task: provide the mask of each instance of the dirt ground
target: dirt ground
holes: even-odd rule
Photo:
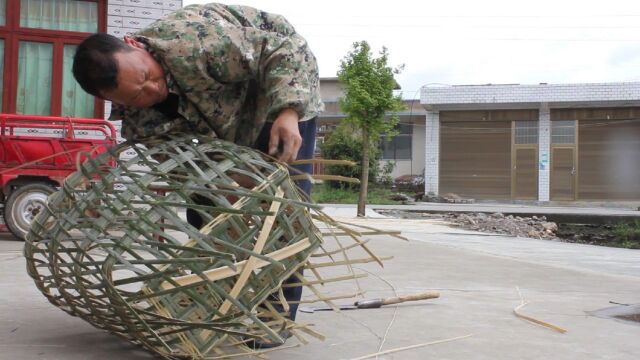
[[[592,224],[558,223],[550,221],[544,216],[535,216],[529,217],[523,216],[505,215],[501,213],[436,213],[395,210],[378,210],[382,215],[405,219],[438,219],[446,221],[457,227],[481,232],[514,236],[594,245],[614,247],[637,248],[637,242],[624,241],[615,233],[616,224]]]

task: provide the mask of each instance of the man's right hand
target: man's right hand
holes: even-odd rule
[[[269,155],[277,156],[278,160],[285,162],[291,162],[295,160],[302,143],[302,138],[300,134],[298,126],[299,116],[295,110],[288,108],[281,111],[275,120],[271,129],[269,145]],[[283,145],[282,152],[278,154],[278,147],[281,141]]]

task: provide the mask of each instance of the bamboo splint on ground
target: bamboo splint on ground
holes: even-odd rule
[[[279,331],[286,329],[303,343],[307,342],[304,335],[322,339],[321,335],[305,325],[292,322],[282,314],[289,307],[282,294],[282,282],[295,275],[295,284],[307,287],[318,300],[334,308],[333,299],[356,296],[364,291],[358,288],[351,294],[325,296],[318,286],[357,279],[365,275],[354,271],[353,264],[375,262],[381,265],[386,258],[375,256],[362,235],[399,234],[355,227],[333,220],[308,201],[295,185],[286,167],[255,151],[215,139],[192,141],[192,137],[176,137],[145,149],[126,143],[80,165],[77,172],[68,178],[60,191],[52,195],[46,208],[34,222],[25,247],[28,271],[42,293],[56,306],[93,324],[143,346],[165,358],[223,358],[249,354],[265,356],[248,348],[244,343],[253,339],[280,341]],[[329,277],[323,277],[319,268],[340,268]],[[117,155],[130,149],[137,155],[123,160]],[[335,245],[327,246],[322,235],[335,238]],[[118,167],[108,166],[115,161]]]
[[[515,308],[513,310],[514,315],[522,319],[560,333],[565,333],[568,331],[565,329],[555,325],[535,318],[524,314],[520,310],[525,307],[529,302],[524,299],[520,291],[519,287],[516,287],[516,289],[520,298],[520,304]]]

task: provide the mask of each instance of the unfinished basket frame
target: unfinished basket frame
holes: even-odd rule
[[[47,207],[34,222],[25,247],[28,273],[51,303],[72,315],[80,317],[97,327],[121,336],[166,358],[213,358],[257,353],[244,344],[249,340],[282,341],[278,332],[287,329],[303,343],[308,342],[302,334],[323,338],[306,325],[289,321],[277,308],[288,309],[281,292],[282,282],[293,274],[298,274],[299,283],[284,286],[305,286],[318,297],[304,302],[323,301],[335,308],[330,300],[358,295],[361,291],[329,298],[322,295],[315,285],[353,279],[364,276],[353,272],[352,263],[383,262],[368,249],[359,232],[326,216],[301,193],[290,177],[287,167],[253,150],[215,139],[177,136],[155,144],[147,150],[126,142],[78,166],[78,171],[67,178],[61,190],[51,196]],[[331,249],[323,248],[323,235],[350,236],[351,244]],[[197,212],[206,224],[199,230],[188,223],[183,214],[185,208]],[[344,267],[344,274],[324,279],[316,269],[331,266]],[[354,260],[348,253],[355,248],[363,248],[368,256]],[[118,154],[132,149],[137,154],[129,159],[121,159]],[[206,204],[194,201],[195,195],[208,200]],[[367,228],[367,234],[382,233]],[[115,160],[117,167],[107,166]]]

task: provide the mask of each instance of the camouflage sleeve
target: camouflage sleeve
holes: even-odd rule
[[[268,121],[273,121],[282,109],[291,108],[298,112],[301,120],[307,120],[318,115],[322,105],[319,94],[319,79],[317,63],[304,38],[296,34],[294,29],[283,17],[262,12],[252,8],[240,6],[223,6],[216,3],[202,6],[191,6],[176,14],[173,23],[168,22],[173,34],[180,34],[180,41],[186,40],[195,47],[187,51],[197,57],[205,56],[206,70],[208,74],[223,83],[246,81],[256,81],[263,95]],[[186,46],[182,43],[176,42],[176,46]]]
[[[297,35],[293,35],[281,43],[278,47],[274,47],[272,52],[264,52],[257,66],[259,70],[261,87],[265,94],[267,104],[267,121],[273,121],[283,108],[292,108],[297,112],[301,120],[307,120],[318,115],[318,110],[313,99],[319,97],[318,82],[319,84],[318,71],[315,57],[309,50],[305,40]],[[262,42],[263,34],[250,34],[248,39],[254,38],[256,43]]]
[[[135,136],[131,130],[128,121],[124,121],[125,117],[125,110],[123,106],[115,103],[111,103],[111,108],[108,120],[113,121],[121,121],[120,136],[127,140],[135,140]]]
[[[124,116],[124,108],[120,105],[115,103],[111,103],[111,108],[109,118],[109,120],[113,121],[118,120],[122,120]]]

